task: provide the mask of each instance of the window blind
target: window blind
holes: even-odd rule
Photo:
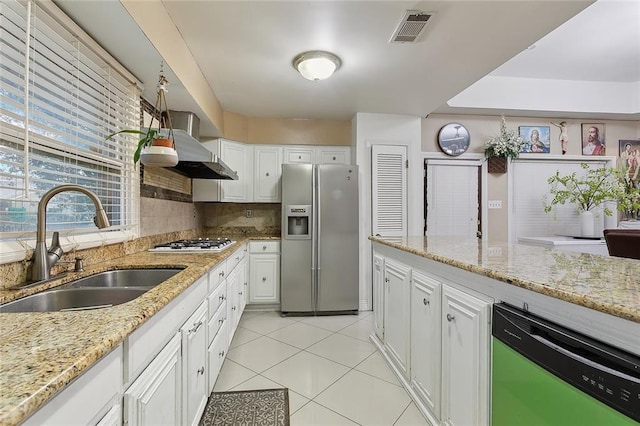
[[[108,233],[134,228],[138,220],[139,175],[132,162],[135,143],[130,136],[124,135],[105,141],[107,135],[123,128],[139,128],[140,110],[139,92],[134,78],[121,72],[122,67],[92,40],[51,2],[3,0],[0,9],[0,239],[33,238],[36,227],[37,203],[45,192],[60,184],[77,184],[92,190],[102,202],[112,226]],[[85,195],[75,192],[64,192],[53,197],[47,208],[47,229],[71,233],[96,233],[93,218],[95,211],[93,204]]]

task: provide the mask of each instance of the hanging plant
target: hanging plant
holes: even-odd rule
[[[484,147],[484,153],[486,158],[489,159],[497,157],[506,159],[510,157],[512,159],[517,158],[524,144],[524,139],[514,130],[509,130],[506,125],[506,121],[504,115],[501,116],[500,131],[499,135],[490,138],[486,143]]]

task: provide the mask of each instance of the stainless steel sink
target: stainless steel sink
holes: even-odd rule
[[[178,268],[170,269],[127,269],[108,271],[81,278],[58,287],[19,299],[0,306],[0,313],[65,311],[95,309],[109,307],[128,302],[138,297],[183,270]]]
[[[46,291],[25,297],[5,304],[0,306],[0,313],[35,312],[67,311],[78,310],[95,309],[109,307],[125,303],[134,299],[145,293],[149,289],[139,288],[79,288],[77,289],[57,289]]]
[[[126,269],[107,271],[85,277],[57,287],[57,289],[74,288],[101,288],[144,287],[148,289],[153,288],[183,270],[178,268],[166,269],[156,269],[148,268],[146,269]]]

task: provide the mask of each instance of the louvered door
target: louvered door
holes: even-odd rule
[[[407,236],[407,151],[406,146],[372,145],[372,235],[388,236]]]

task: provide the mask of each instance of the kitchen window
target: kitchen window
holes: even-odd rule
[[[139,193],[139,173],[132,161],[135,145],[130,136],[123,135],[105,142],[106,135],[121,129],[138,127],[140,122],[140,102],[138,84],[134,77],[51,2],[3,0],[0,4],[0,246],[0,263],[24,259],[26,249],[35,238],[37,204],[42,195],[51,188],[63,184],[79,184],[95,192],[102,201],[112,226],[105,232],[99,232],[93,223],[94,209],[92,202],[83,193],[67,192],[56,195],[49,204],[47,214],[47,230],[59,230],[64,249],[89,247],[129,239],[137,232]]]

